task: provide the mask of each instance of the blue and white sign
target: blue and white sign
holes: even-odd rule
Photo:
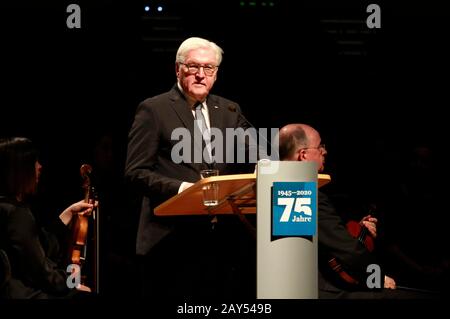
[[[316,231],[317,207],[317,182],[273,182],[272,222],[272,236],[296,236],[315,235]]]

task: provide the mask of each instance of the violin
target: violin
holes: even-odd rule
[[[98,292],[98,265],[99,249],[98,232],[99,228],[98,217],[98,205],[95,206],[96,197],[95,189],[91,182],[92,167],[88,164],[83,164],[80,168],[80,173],[82,180],[82,187],[84,191],[84,201],[94,205],[94,209],[89,213],[79,213],[73,217],[72,226],[72,239],[69,251],[69,258],[71,263],[79,266],[81,270],[81,284],[93,287],[94,291]],[[88,261],[90,265],[90,271],[86,271],[92,279],[90,281],[85,274],[84,264]],[[92,243],[93,249],[88,250],[88,249]]]
[[[360,243],[364,245],[369,252],[374,252],[375,246],[374,239],[367,228],[359,222],[352,220],[346,223],[347,230],[353,238],[356,238]],[[354,285],[358,285],[359,281],[347,272],[340,263],[335,257],[328,260],[328,264],[331,269],[338,274],[340,278],[344,280],[348,284]],[[373,203],[370,207],[368,214],[373,216],[376,209],[376,207]]]
[[[359,242],[363,244],[366,248],[368,250],[371,252],[375,249],[374,239],[369,232],[367,228],[356,221],[349,221],[346,225],[346,227],[348,231],[352,236],[352,237],[357,238]]]

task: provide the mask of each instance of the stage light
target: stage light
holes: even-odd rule
[[[162,12],[163,11],[163,7],[162,6],[158,6],[157,9],[158,12]]]
[[[150,7],[149,6],[145,6],[144,9],[147,13],[148,12],[150,11]]]
[[[248,0],[246,1],[240,1],[239,3],[240,7],[250,7],[252,8],[265,7],[263,8],[272,7],[270,8],[275,7],[276,4],[275,1],[265,0]]]

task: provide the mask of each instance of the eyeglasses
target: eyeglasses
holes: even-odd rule
[[[212,76],[217,71],[218,67],[218,66],[208,64],[206,65],[192,64],[188,64],[180,62],[180,64],[182,64],[187,67],[189,73],[191,74],[195,74],[199,72],[200,68],[203,68],[203,72],[208,76]]]
[[[304,147],[300,149],[316,149],[320,151],[321,151],[322,154],[326,152],[326,149],[325,144],[319,144],[319,146],[317,147]]]

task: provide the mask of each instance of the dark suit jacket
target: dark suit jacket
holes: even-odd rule
[[[348,286],[328,265],[328,260],[333,257],[337,259],[347,272],[359,280],[365,285],[368,274],[366,271],[369,264],[376,262],[373,254],[367,250],[365,246],[356,239],[351,236],[347,230],[343,220],[329,200],[328,196],[319,191],[318,201],[319,213],[318,221],[319,279],[319,290],[333,292],[339,292],[350,289],[360,289],[364,287]]]
[[[175,85],[169,92],[145,100],[138,106],[135,116],[134,122],[129,133],[128,149],[125,174],[133,193],[138,196],[135,201],[140,207],[140,214],[137,238],[136,251],[138,255],[144,255],[174,228],[179,218],[157,217],[153,215],[153,208],[178,193],[178,189],[183,181],[195,182],[200,179],[199,171],[207,167],[205,163],[181,163],[177,164],[172,161],[171,154],[172,149],[180,140],[171,140],[172,132],[178,128],[185,128],[194,137],[194,118],[191,110],[184,96]],[[209,95],[206,102],[208,107],[210,121],[210,125],[223,131],[224,137],[226,128],[248,127],[249,125],[241,115],[239,105],[227,99],[214,95]],[[235,173],[240,169],[236,166],[225,163],[215,163],[214,168],[218,169],[220,175]],[[191,142],[191,157],[195,151],[201,150],[201,144]]]

